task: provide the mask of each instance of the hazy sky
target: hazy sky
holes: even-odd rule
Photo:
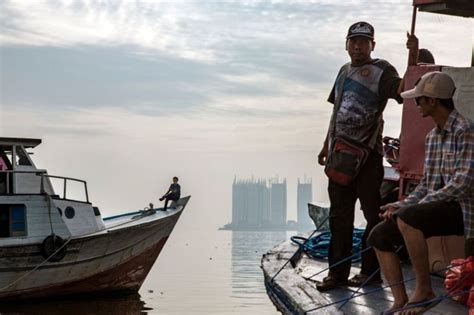
[[[239,178],[280,176],[288,178],[289,210],[295,211],[296,178],[305,176],[313,177],[315,200],[327,201],[324,176],[315,159],[325,134],[331,110],[326,99],[340,66],[349,60],[344,48],[347,27],[356,21],[365,20],[375,25],[377,46],[372,56],[388,59],[403,75],[407,58],[405,46],[406,32],[411,25],[412,0],[386,1],[358,1],[94,1],[14,1],[2,0],[0,4],[0,135],[7,136],[42,138],[43,142],[34,157],[38,166],[48,169],[51,174],[83,178],[88,181],[91,198],[106,214],[143,207],[164,192],[173,175],[180,176],[184,193],[193,195],[191,211],[211,214],[217,224],[230,220],[231,184],[235,173]],[[417,29],[421,47],[431,49],[439,65],[469,66],[471,59],[473,25],[470,19],[419,13]],[[398,136],[401,107],[390,101],[385,115],[387,135]]]

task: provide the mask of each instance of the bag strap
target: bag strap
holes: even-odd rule
[[[330,134],[333,139],[334,139],[336,126],[336,120],[338,111],[339,111],[342,100],[343,91],[344,87],[345,81],[347,77],[349,67],[349,63],[348,63],[343,66],[342,71],[340,78],[340,82],[338,88],[336,92],[336,98],[334,104],[334,108],[332,117],[331,122],[331,129],[330,127],[331,132]]]

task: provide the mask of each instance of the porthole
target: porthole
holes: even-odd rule
[[[58,212],[61,217],[62,217],[63,214],[61,209],[58,207],[57,208]]]
[[[65,209],[65,215],[68,219],[72,219],[75,215],[75,211],[73,207],[69,206]]]

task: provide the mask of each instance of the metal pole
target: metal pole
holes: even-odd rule
[[[85,188],[86,200],[89,204],[88,192],[87,188],[87,184],[88,183],[84,182]]]
[[[414,3],[413,5],[413,9],[411,27],[410,34],[412,37],[415,33],[415,29],[417,12],[417,7]],[[408,60],[408,66],[412,65],[416,65],[417,61],[418,51],[412,51],[414,52],[409,51]]]
[[[412,16],[411,33],[409,34],[414,35],[415,31],[416,20],[417,12],[417,7],[414,3],[413,8]]]
[[[5,173],[6,175],[6,180],[7,194],[10,194],[10,172]]]
[[[66,199],[66,192],[67,180],[68,179],[64,178],[63,191],[63,199]]]
[[[44,186],[44,177],[42,173],[40,176],[41,177],[40,188],[40,193],[43,194],[45,193]]]

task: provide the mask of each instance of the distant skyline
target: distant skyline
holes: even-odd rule
[[[184,194],[192,194],[191,206],[205,211],[212,202],[229,210],[231,206],[230,185],[234,175],[268,177],[276,174],[293,180],[306,174],[314,179],[314,200],[327,201],[324,175],[315,160],[327,128],[331,107],[326,100],[338,70],[348,59],[344,46],[347,26],[362,19],[374,24],[377,44],[372,57],[382,57],[393,63],[402,76],[406,67],[407,53],[405,46],[406,34],[411,22],[412,0],[374,1],[351,0],[343,1],[86,1],[7,1],[0,1],[0,135],[5,136],[42,138],[44,142],[33,159],[53,174],[83,178],[89,182],[91,197],[107,213],[142,207],[162,194],[174,175],[179,175]],[[473,20],[419,12],[417,31],[421,46],[432,50],[438,64],[469,66],[471,62]],[[399,132],[401,107],[390,101],[385,114],[385,134],[396,136]],[[228,210],[216,213],[216,226],[229,221]],[[296,204],[296,190],[289,192],[288,204]],[[288,187],[297,186],[289,181]]]

